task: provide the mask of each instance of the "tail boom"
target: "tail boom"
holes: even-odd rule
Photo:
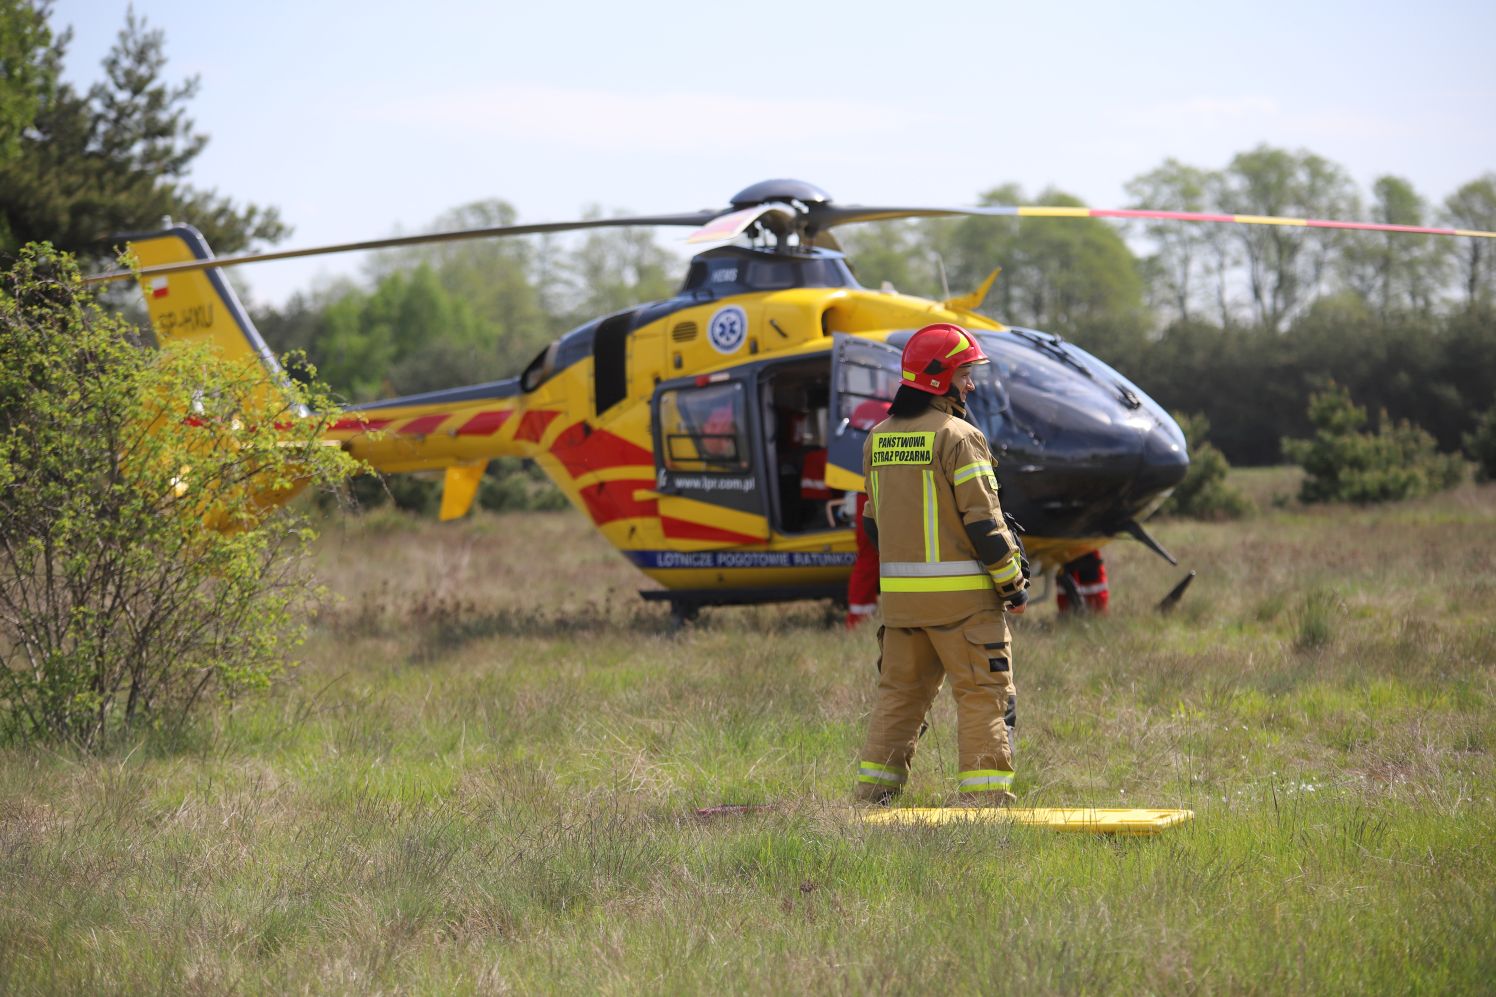
[[[354,456],[380,472],[391,473],[432,470],[507,456],[535,458],[541,450],[540,444],[559,411],[528,407],[515,378],[478,386],[387,400],[346,410],[333,424],[328,438],[338,441]]]

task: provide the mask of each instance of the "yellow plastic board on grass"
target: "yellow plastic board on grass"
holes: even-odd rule
[[[862,819],[869,824],[906,826],[985,822],[1014,823],[1066,831],[1103,834],[1152,835],[1193,820],[1192,810],[1152,808],[970,808],[952,807],[948,808],[900,808],[866,813]]]

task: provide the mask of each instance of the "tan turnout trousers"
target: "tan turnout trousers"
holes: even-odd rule
[[[882,633],[877,701],[861,756],[857,790],[858,798],[876,802],[899,792],[905,783],[928,710],[946,678],[950,680],[957,708],[959,757],[958,792],[992,794],[992,803],[1008,802],[1013,778],[1013,749],[1006,721],[1015,719],[1016,701],[1009,631],[1001,610],[985,610],[957,623],[921,628],[885,627]]]

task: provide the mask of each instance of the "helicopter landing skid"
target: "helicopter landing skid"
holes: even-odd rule
[[[846,600],[846,583],[823,583],[818,584],[751,589],[674,589],[640,590],[639,595],[648,602],[669,602],[671,630],[677,630],[698,618],[700,608],[711,606],[753,605],[806,600],[831,600],[844,605]]]

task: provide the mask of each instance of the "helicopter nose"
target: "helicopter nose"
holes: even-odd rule
[[[1141,463],[1134,489],[1135,494],[1152,495],[1174,488],[1184,479],[1189,467],[1189,457],[1181,436],[1174,427],[1158,424],[1146,435],[1142,450]]]

